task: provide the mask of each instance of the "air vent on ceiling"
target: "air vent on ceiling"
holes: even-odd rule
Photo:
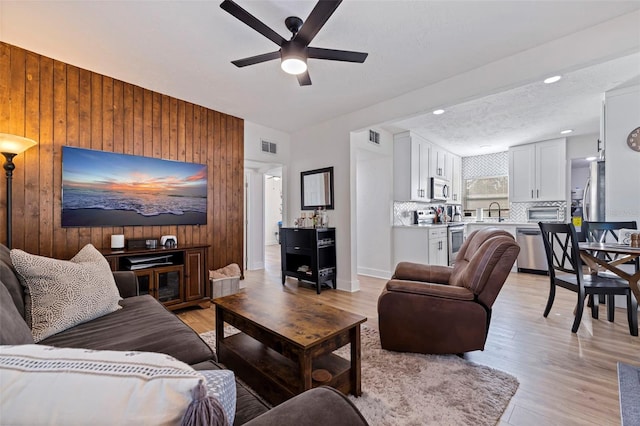
[[[277,144],[275,143],[263,140],[261,141],[262,147],[262,152],[270,153],[272,154],[276,154],[277,152]]]
[[[369,130],[369,141],[375,144],[380,145],[380,133],[373,130]]]

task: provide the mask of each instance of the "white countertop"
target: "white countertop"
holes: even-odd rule
[[[393,225],[394,228],[405,228],[420,229],[445,228],[449,225],[441,223],[435,223],[437,224],[417,225],[414,224],[410,225]],[[458,223],[463,223],[461,222],[455,222]]]
[[[538,224],[533,222],[515,222],[505,221],[501,222],[493,221],[486,221],[480,222],[471,221],[467,222],[462,222],[469,225],[488,226],[513,226],[524,227],[539,228]]]

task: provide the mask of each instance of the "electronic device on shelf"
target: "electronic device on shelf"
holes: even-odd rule
[[[161,237],[160,241],[160,245],[166,247],[176,247],[177,245],[177,237],[174,235],[166,235]]]

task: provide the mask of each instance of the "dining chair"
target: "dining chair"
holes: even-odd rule
[[[593,319],[598,319],[598,298],[593,296],[603,295],[610,296],[608,305],[613,306],[613,295],[625,295],[627,299],[627,312],[630,334],[634,336],[638,336],[638,322],[637,315],[638,303],[632,293],[628,282],[622,279],[596,275],[584,274],[575,228],[571,223],[540,223],[539,224],[541,230],[549,268],[550,284],[549,296],[543,316],[548,316],[554,301],[557,286],[576,292],[578,297],[572,330],[575,334],[580,326],[586,297],[590,298],[592,315]]]
[[[584,228],[587,241],[603,243],[612,242],[619,243],[621,238],[619,232],[622,229],[638,229],[636,221],[603,222],[592,222],[586,221]],[[608,261],[615,260],[610,253],[602,252],[597,255]],[[640,268],[640,258],[637,258],[627,263],[635,265],[635,269],[637,272]]]

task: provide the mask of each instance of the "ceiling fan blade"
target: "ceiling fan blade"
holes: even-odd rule
[[[280,51],[275,51],[277,52],[272,52],[264,54],[254,56],[232,61],[232,63],[238,67],[243,67],[260,63],[280,58]]]
[[[231,0],[224,0],[220,5],[221,8],[229,13],[278,45],[281,46],[286,40],[276,32]]]
[[[294,38],[296,40],[302,42],[306,47],[308,45],[324,25],[343,0],[320,0],[316,5]]]
[[[307,86],[312,84],[311,81],[310,76],[307,69],[304,73],[297,75],[297,78],[300,86]]]
[[[308,47],[307,51],[308,53],[308,58],[321,59],[339,61],[352,62],[359,63],[363,63],[367,57],[368,53],[349,51],[330,49]]]

